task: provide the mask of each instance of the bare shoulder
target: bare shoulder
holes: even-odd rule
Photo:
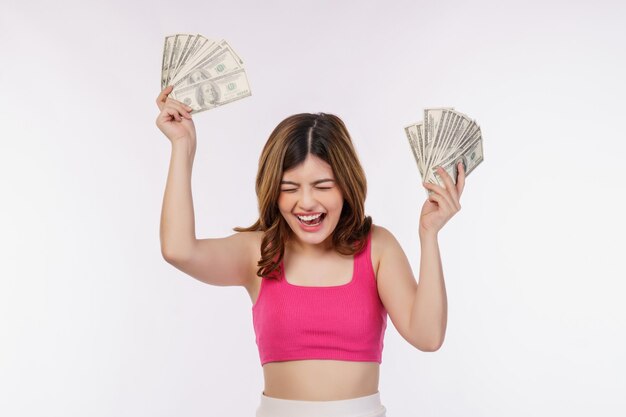
[[[391,232],[383,226],[372,224],[371,237],[371,254],[373,267],[378,277],[378,272],[381,260],[385,251],[391,246],[397,245],[397,240]]]
[[[261,257],[261,245],[264,234],[264,231],[249,231],[245,232],[241,232],[235,233],[242,242],[245,249],[245,257],[241,258],[243,262],[247,267],[248,272],[240,284],[242,286],[247,289],[255,286],[255,285],[260,278],[256,275],[258,268],[258,262]]]
[[[253,231],[251,232],[245,232],[246,238],[248,241],[248,246],[250,249],[251,259],[254,265],[256,266],[261,257],[261,245],[264,234],[264,231]]]
[[[232,237],[237,239],[241,241],[244,246],[249,249],[248,256],[254,257],[258,251],[260,255],[260,247],[264,232],[260,231],[247,231],[243,232],[236,232]]]
[[[258,268],[258,262],[261,258],[261,245],[264,234],[264,231],[255,231],[251,232],[248,232],[246,237],[249,242],[248,246],[250,250],[250,259],[252,271],[249,281],[244,285],[247,289],[254,286],[260,278],[256,275]]]

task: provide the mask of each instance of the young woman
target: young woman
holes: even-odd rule
[[[446,187],[423,183],[432,192],[422,207],[418,232],[421,244],[419,286],[414,278],[408,259],[393,234],[364,214],[366,179],[346,127],[337,116],[322,113],[293,115],[279,123],[270,136],[261,154],[256,182],[260,218],[251,227],[234,229],[237,233],[224,238],[196,239],[191,188],[191,175],[196,146],[196,134],[189,107],[168,97],[173,87],[167,86],[156,99],[160,112],[155,123],[173,145],[162,211],[160,235],[163,256],[172,265],[191,276],[214,286],[243,286],[251,297],[254,328],[265,382],[256,417],[299,417],[323,415],[333,417],[384,417],[387,409],[382,405],[378,388],[384,336],[388,314],[401,336],[417,349],[427,352],[436,351],[443,343],[447,320],[447,300],[438,244],[438,232],[460,208],[459,200],[464,186],[464,168],[461,163],[456,186],[443,168],[438,171]]]

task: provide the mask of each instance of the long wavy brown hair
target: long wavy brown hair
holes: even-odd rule
[[[284,172],[303,163],[308,154],[315,155],[331,166],[336,182],[342,193],[344,201],[339,221],[332,235],[332,244],[334,249],[344,255],[352,255],[363,250],[366,243],[366,238],[371,229],[372,219],[364,214],[364,206],[367,190],[366,178],[346,126],[340,118],[333,114],[319,113],[301,113],[285,118],[271,133],[260,156],[255,188],[258,200],[259,218],[254,224],[248,227],[234,227],[235,232],[264,231],[261,246],[261,258],[258,263],[257,276],[277,279],[281,272],[279,267],[284,255],[285,244],[292,236],[292,231],[280,212],[277,204],[280,192],[280,183]]]

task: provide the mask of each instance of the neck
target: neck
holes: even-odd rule
[[[296,253],[300,255],[315,257],[324,256],[329,254],[335,252],[335,251],[332,245],[332,235],[319,244],[311,244],[303,242],[294,236],[286,245],[292,253]]]

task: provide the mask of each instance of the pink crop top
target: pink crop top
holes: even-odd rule
[[[354,256],[353,278],[349,283],[337,286],[303,286],[291,284],[285,279],[284,266],[281,261],[281,272],[278,280],[263,278],[256,304],[252,306],[253,324],[262,365],[269,362],[308,359],[329,359],[349,361],[374,361],[382,364],[382,355],[387,318],[387,312],[379,297],[375,275],[371,259],[371,232],[364,250]]]

